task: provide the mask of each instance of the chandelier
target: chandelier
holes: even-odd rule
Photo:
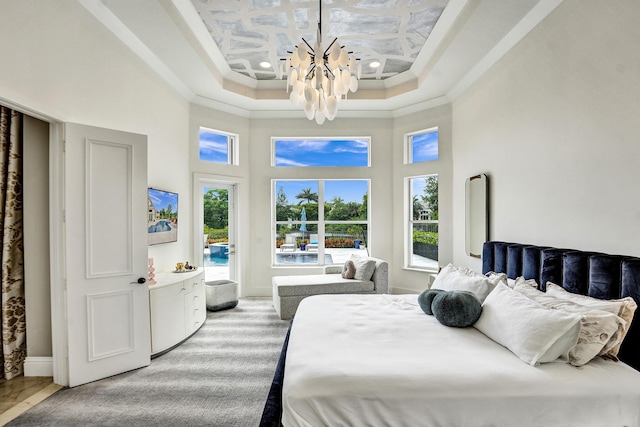
[[[281,73],[287,77],[287,94],[291,86],[290,99],[295,106],[303,106],[306,115],[309,120],[315,119],[316,123],[320,125],[327,119],[332,120],[336,117],[338,104],[349,91],[356,92],[358,87],[358,80],[361,76],[361,65],[353,55],[337,42],[337,37],[324,49],[322,41],[322,0],[319,0],[319,19],[316,40],[313,47],[302,37],[302,43],[295,46],[295,50],[287,52],[292,55],[281,65]]]

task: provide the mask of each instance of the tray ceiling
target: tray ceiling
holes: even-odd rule
[[[357,92],[341,102],[339,117],[393,117],[450,102],[466,89],[560,4],[564,0],[322,0],[322,37],[325,45],[337,36],[340,44],[355,52],[363,65],[363,76]],[[263,60],[275,65],[304,38],[314,42],[319,19],[319,0],[77,0],[106,27],[169,84],[190,102],[248,117],[304,117],[304,112],[291,104],[277,65],[266,69],[259,66]],[[382,62],[379,68],[368,67],[373,60]]]
[[[208,31],[232,70],[259,80],[277,79],[282,77],[279,65],[304,38],[312,47],[317,38],[316,33],[319,23],[325,49],[335,38],[358,58],[362,65],[362,78],[383,79],[409,70],[426,41],[449,0],[362,0],[356,1],[342,0],[254,0],[248,1],[226,0],[190,0]],[[269,63],[272,67],[260,66],[263,62]],[[374,60],[381,65],[370,67]],[[322,1],[322,19],[319,15]]]

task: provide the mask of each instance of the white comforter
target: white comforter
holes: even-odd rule
[[[417,304],[417,295],[321,295],[306,298],[300,305],[293,321],[286,361],[283,391],[283,423],[285,427],[302,426],[551,426],[640,426],[640,373],[622,363],[597,359],[580,368],[557,362],[531,367],[474,328],[450,328],[442,325],[432,316],[426,315]]]

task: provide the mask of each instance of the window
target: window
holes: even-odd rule
[[[356,167],[368,167],[370,163],[369,158],[369,152],[370,138],[329,139],[325,138],[305,139],[272,138],[272,165],[278,167],[294,166],[299,167],[321,167],[325,166]]]
[[[406,135],[406,162],[407,164],[424,162],[436,160],[438,159],[438,128],[437,127],[422,131]]]
[[[368,208],[369,180],[272,180],[274,221],[274,265],[313,265],[342,264],[354,253],[367,256],[366,247],[368,239]]]
[[[412,177],[406,179],[408,187],[409,201],[408,211],[407,255],[407,267],[436,271],[438,267],[438,174]]]
[[[202,161],[234,165],[238,165],[237,152],[237,135],[230,134],[210,129],[204,127],[200,127],[199,134],[199,157]]]

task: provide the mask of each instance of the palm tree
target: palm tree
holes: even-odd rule
[[[296,199],[300,199],[299,205],[306,201],[307,204],[310,204],[312,202],[318,202],[318,194],[313,192],[312,192],[311,188],[306,188],[308,189],[303,189],[302,192],[298,193],[295,197]]]

